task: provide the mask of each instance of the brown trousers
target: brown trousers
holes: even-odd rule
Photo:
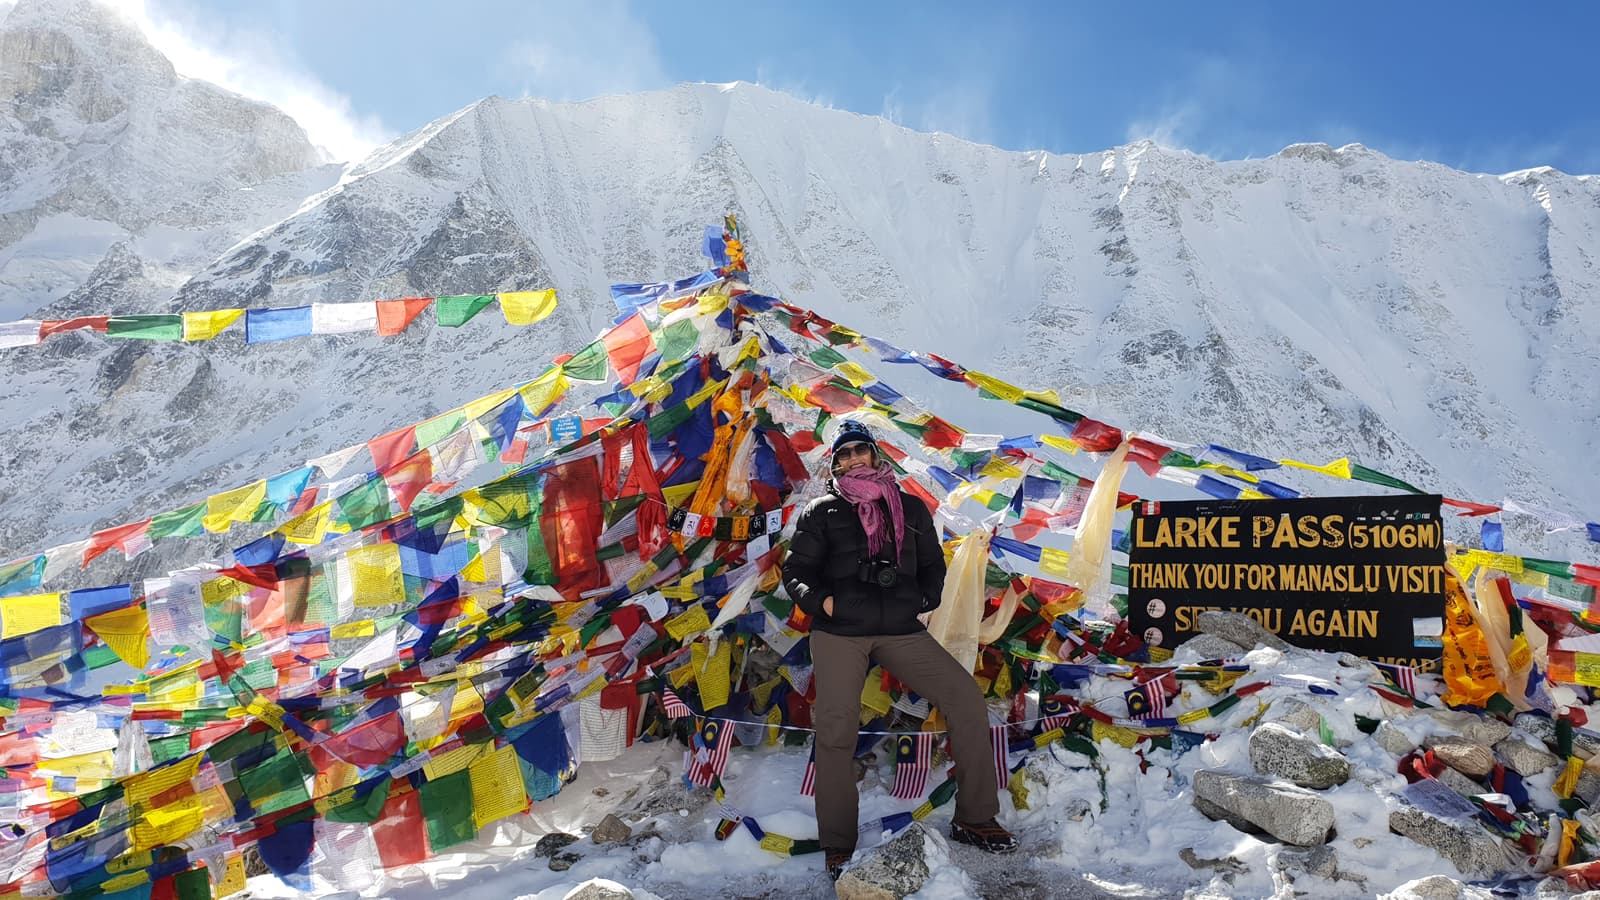
[[[820,846],[829,850],[854,850],[858,840],[858,793],[852,761],[860,727],[861,693],[873,660],[941,711],[947,723],[957,785],[955,822],[981,823],[997,816],[999,808],[986,705],[974,679],[925,630],[903,635],[849,637],[813,630],[810,641],[816,692],[813,714],[816,732],[814,794]]]

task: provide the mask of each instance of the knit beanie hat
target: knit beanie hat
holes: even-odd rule
[[[876,454],[878,450],[877,442],[866,426],[858,422],[850,420],[846,420],[841,423],[839,431],[832,445],[830,456],[836,454],[842,447],[853,444],[864,443],[871,445]]]

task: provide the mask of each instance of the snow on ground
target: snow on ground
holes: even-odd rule
[[[1002,791],[1002,821],[1018,833],[1024,848],[1015,856],[996,856],[929,838],[927,856],[932,873],[915,898],[926,900],[984,897],[1321,897],[1420,896],[1442,885],[1453,896],[1490,896],[1488,887],[1463,885],[1468,879],[1433,851],[1388,831],[1388,815],[1406,781],[1396,771],[1397,758],[1356,728],[1355,715],[1387,719],[1415,741],[1442,730],[1453,713],[1443,710],[1390,717],[1368,686],[1372,670],[1342,665],[1333,654],[1259,648],[1244,658],[1253,668],[1239,683],[1272,682],[1206,726],[1219,737],[1181,755],[1139,744],[1140,753],[1102,739],[1097,763],[1057,745],[1030,757],[1025,810]],[[615,882],[642,898],[760,897],[771,900],[832,895],[818,855],[787,858],[764,851],[744,828],[716,841],[717,808],[704,791],[690,792],[682,784],[682,747],[671,740],[637,744],[614,761],[583,764],[563,791],[524,814],[488,828],[463,852],[446,853],[417,866],[383,873],[369,843],[316,865],[315,893],[325,897],[418,900],[446,891],[492,897],[556,899],[595,878]],[[1200,768],[1251,773],[1247,724],[1302,702],[1320,715],[1354,768],[1350,782],[1319,793],[1335,807],[1337,877],[1283,876],[1280,856],[1300,852],[1207,819],[1194,808],[1190,781]],[[729,804],[756,818],[766,830],[797,838],[815,837],[812,801],[798,792],[807,756],[803,746],[736,749],[725,773]],[[881,762],[863,777],[861,815],[866,821],[919,805],[889,797],[890,768]],[[1117,716],[1127,681],[1097,676],[1076,693]],[[563,851],[575,857],[563,872],[534,849],[539,837],[558,830],[582,837]],[[609,812],[631,825],[634,836],[620,843],[597,845],[586,834]],[[268,875],[249,883],[254,898],[304,896]],[[1205,706],[1217,698],[1189,681],[1174,703],[1179,711]],[[1527,780],[1536,807],[1553,808],[1552,771]],[[935,833],[947,833],[951,806],[946,804],[928,820]],[[1414,883],[1441,874],[1451,883]]]

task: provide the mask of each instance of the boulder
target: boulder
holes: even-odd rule
[[[563,900],[630,900],[635,896],[630,889],[616,882],[601,878],[594,878],[579,885],[563,896]]]
[[[1277,867],[1292,877],[1302,873],[1332,880],[1339,877],[1337,854],[1332,846],[1321,845],[1309,848],[1293,848],[1287,847],[1280,851],[1277,857]]]
[[[1553,750],[1557,750],[1556,724],[1554,720],[1547,716],[1534,713],[1525,713],[1517,715],[1514,722],[1515,727],[1537,738]],[[1586,760],[1600,753],[1600,736],[1586,729],[1573,729],[1573,754]]]
[[[1349,781],[1351,770],[1349,761],[1344,755],[1320,742],[1275,722],[1269,722],[1257,727],[1249,737],[1250,762],[1259,773],[1288,779],[1298,786],[1321,790]]]
[[[1403,884],[1397,887],[1390,893],[1379,895],[1382,900],[1459,900],[1467,895],[1464,891],[1464,885],[1454,879],[1441,875],[1432,875]]]
[[[553,832],[540,837],[534,848],[535,857],[551,857],[566,847],[580,840],[579,836],[560,832]]]
[[[1437,708],[1418,710],[1441,727],[1441,731],[1451,733],[1475,743],[1492,746],[1510,735],[1512,726],[1497,718],[1467,711]]]
[[[1308,704],[1293,698],[1282,698],[1272,704],[1265,717],[1265,721],[1276,722],[1295,731],[1309,733],[1320,729],[1321,714]]]
[[[1475,779],[1482,779],[1491,772],[1496,760],[1491,748],[1459,737],[1449,736],[1432,736],[1424,741],[1424,746],[1433,751],[1437,759],[1461,773]]]
[[[931,872],[925,855],[927,840],[942,841],[938,834],[914,822],[906,830],[889,842],[868,852],[856,862],[847,867],[835,885],[840,900],[899,900],[919,891]]]
[[[565,871],[581,859],[580,855],[576,853],[568,851],[560,851],[551,856],[547,867],[552,871]]]
[[[591,838],[595,844],[618,843],[626,840],[632,835],[631,827],[624,823],[614,814],[607,814],[591,833]]]
[[[1282,842],[1302,846],[1313,846],[1326,843],[1335,825],[1334,809],[1331,803],[1314,792],[1294,785],[1263,778],[1239,775],[1219,770],[1210,769],[1195,772],[1192,783],[1195,797],[1250,823]]]
[[[1524,776],[1532,776],[1561,765],[1561,759],[1541,747],[1537,747],[1520,738],[1509,737],[1493,745],[1493,750],[1507,766]]]
[[[1254,649],[1258,644],[1282,651],[1289,649],[1290,644],[1244,613],[1224,610],[1208,610],[1196,616],[1196,625],[1202,633],[1215,635],[1247,649]]]
[[[1378,726],[1372,735],[1375,741],[1386,750],[1398,757],[1402,757],[1412,752],[1416,747],[1409,736],[1385,719]]]
[[[1487,789],[1484,785],[1476,782],[1454,769],[1447,766],[1436,776],[1437,780],[1458,794],[1467,797],[1485,793]]]
[[[1391,830],[1437,852],[1466,875],[1487,875],[1510,868],[1510,862],[1502,842],[1468,820],[1453,822],[1438,818],[1412,806],[1403,806],[1390,813],[1389,826]]]
[[[1266,835],[1265,831],[1251,822],[1236,815],[1230,811],[1196,795],[1193,799],[1193,804],[1197,810],[1211,820],[1225,822],[1235,829],[1243,833],[1253,835]]]
[[[1199,660],[1214,660],[1234,658],[1241,656],[1252,648],[1246,648],[1213,634],[1201,633],[1180,645],[1175,653],[1189,653]]]

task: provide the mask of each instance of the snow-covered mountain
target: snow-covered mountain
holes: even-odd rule
[[[930,350],[1021,384],[1056,388],[1072,408],[1169,438],[1319,462],[1341,456],[1459,497],[1494,502],[1507,495],[1593,520],[1600,505],[1586,450],[1600,440],[1600,259],[1600,178],[1536,169],[1495,177],[1391,159],[1362,146],[1295,145],[1268,159],[1220,162],[1143,143],[1082,155],[1006,151],[814,105],[753,85],[702,85],[567,104],[491,97],[440,119],[340,170],[319,165],[303,133],[282,113],[174,73],[137,33],[95,4],[23,0],[0,25],[0,309],[4,317],[277,305],[556,286],[563,307],[537,328],[513,329],[487,315],[458,330],[417,327],[396,338],[346,334],[245,348],[236,334],[204,345],[118,344],[76,333],[0,357],[0,417],[10,437],[0,451],[0,558],[6,559],[273,473],[537,374],[553,354],[585,343],[613,314],[608,284],[678,277],[705,267],[697,252],[700,228],[733,211],[746,229],[755,286],[907,347]],[[1049,427],[932,384],[925,390],[959,422],[1012,433]]]

